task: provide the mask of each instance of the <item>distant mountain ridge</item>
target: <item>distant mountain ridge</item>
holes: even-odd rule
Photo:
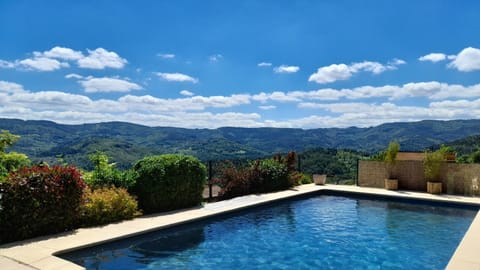
[[[22,137],[12,150],[25,153],[34,161],[44,160],[50,163],[60,158],[83,167],[89,167],[87,155],[99,150],[104,151],[121,167],[128,167],[134,161],[147,155],[166,153],[180,153],[193,155],[203,160],[219,159],[249,158],[266,156],[277,153],[282,153],[292,150],[300,151],[315,148],[353,149],[368,152],[376,152],[385,148],[391,140],[399,140],[402,151],[420,151],[428,147],[461,139],[469,136],[480,135],[480,120],[463,120],[441,121],[428,120],[417,122],[383,124],[375,127],[363,128],[352,127],[348,128],[295,129],[285,128],[246,128],[226,127],[215,129],[191,129],[168,127],[150,127],[122,122],[112,122],[92,124],[72,125],[59,124],[48,121],[27,121],[15,119],[0,119],[0,128]]]

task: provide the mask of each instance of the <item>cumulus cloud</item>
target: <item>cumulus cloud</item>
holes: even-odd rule
[[[297,66],[280,65],[282,66],[275,67],[274,70],[275,73],[295,73],[299,71],[301,69]]]
[[[38,57],[40,58],[30,58],[26,59],[16,62],[16,66],[19,67],[17,66],[24,68],[28,70],[45,71],[51,71],[60,69],[63,67],[69,67],[69,64],[65,62],[61,62],[55,59],[53,59],[42,57]]]
[[[480,49],[469,47],[464,49],[457,55],[453,61],[449,63],[448,67],[456,69],[459,71],[468,72],[473,71],[480,70]]]
[[[47,51],[46,51],[42,53],[34,52],[35,57],[36,56],[41,56],[49,58],[56,58],[66,60],[78,60],[83,58],[84,57],[81,51],[75,51],[69,48],[61,47],[57,46]]]
[[[432,81],[407,83],[402,85],[364,86],[342,89],[326,88],[309,91],[287,91],[259,92],[248,94],[234,94],[226,96],[198,96],[187,90],[181,90],[182,98],[165,98],[149,95],[133,95],[133,92],[114,99],[94,99],[85,95],[68,93],[59,91],[39,91],[35,92],[27,90],[20,84],[6,81],[0,81],[0,117],[28,119],[43,119],[72,124],[79,123],[91,123],[103,121],[124,121],[153,126],[172,126],[192,128],[214,128],[224,126],[261,127],[285,127],[308,128],[361,126],[371,126],[387,122],[412,121],[427,119],[454,119],[477,118],[480,113],[480,84],[472,85],[459,85]],[[115,91],[125,92],[141,89],[139,85],[133,83],[126,79],[105,77],[101,78],[88,77],[78,78],[71,72],[70,77],[79,80],[86,92]],[[287,107],[289,111],[295,105],[299,111],[290,117],[282,120],[264,119],[262,114],[268,115],[268,109],[282,111]],[[406,106],[409,102],[401,103],[396,101],[410,98],[422,100],[422,104]],[[375,66],[369,66],[373,72]],[[246,111],[251,113],[240,113]]]
[[[156,55],[164,59],[171,59],[175,58],[175,54],[165,53],[167,54],[158,54]]]
[[[382,64],[378,62],[367,61],[355,63],[349,65],[343,64],[334,64],[318,68],[316,72],[310,75],[308,82],[315,82],[321,84],[331,83],[340,80],[346,80],[353,76],[353,74],[363,71],[370,72],[374,74],[379,74],[389,70],[393,70],[397,69],[398,65],[406,64],[405,60],[398,59],[394,59],[386,64]]]
[[[309,79],[307,80],[310,82],[314,82],[322,84],[334,82],[340,80],[345,80],[351,77],[352,76],[352,72],[348,66],[344,64],[332,64],[332,65],[319,68],[318,69],[316,73],[310,75]]]
[[[1,81],[0,79],[0,92],[11,93],[16,93],[23,92],[25,91],[22,85],[16,83],[5,81]]]
[[[417,59],[420,61],[430,61],[435,63],[441,61],[445,60],[447,59],[447,55],[443,53],[431,53],[426,55],[424,55]]]
[[[272,63],[266,62],[261,62],[257,64],[257,66],[262,67],[268,67],[272,66]]]
[[[87,50],[89,55],[78,60],[78,66],[82,68],[97,69],[113,68],[118,69],[123,68],[127,62],[127,60],[120,57],[116,52],[108,51],[102,48],[98,48],[94,50]]]
[[[192,96],[195,94],[192,92],[187,90],[184,90],[180,91],[180,94],[184,96]]]
[[[127,62],[127,60],[120,57],[117,53],[106,50],[102,48],[98,48],[94,50],[87,50],[89,55],[85,56],[82,52],[68,48],[56,46],[47,51],[41,52],[33,51],[33,57],[19,60],[9,61],[0,59],[0,68],[16,68],[24,70],[43,71],[54,71],[63,68],[71,67],[69,62],[75,62],[80,68],[97,69],[113,68],[118,69],[123,68]]]
[[[87,77],[86,79],[79,82],[87,93],[104,92],[128,92],[132,90],[140,90],[143,88],[139,85],[129,81],[116,78],[110,78],[106,77],[100,78]]]
[[[178,82],[185,82],[198,83],[198,79],[185,74],[179,73],[167,73],[155,72],[157,73],[153,73],[158,76],[162,79],[167,81]]]
[[[302,100],[297,97],[288,93],[285,93],[280,91],[276,91],[271,93],[266,93],[262,92],[258,94],[256,94],[252,96],[252,100],[264,103],[268,101],[287,102],[296,102]]]

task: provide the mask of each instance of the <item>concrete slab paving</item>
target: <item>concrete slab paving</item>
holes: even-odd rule
[[[460,203],[475,205],[480,205],[480,198],[445,195],[433,195],[419,192],[401,191],[393,191],[375,188],[366,188],[354,186],[343,186],[331,185],[319,186],[311,184],[299,186],[291,190],[259,195],[250,195],[213,203],[208,203],[200,207],[140,217],[133,220],[92,228],[84,228],[66,233],[27,240],[0,246],[0,269],[19,269],[24,270],[29,269],[54,270],[58,269],[77,270],[84,268],[55,256],[56,254],[140,234],[224,213],[288,198],[321,191],[330,191],[393,197]],[[447,269],[480,269],[480,264],[475,255],[480,253],[480,242],[477,238],[480,234],[480,214],[478,214],[451,260]]]

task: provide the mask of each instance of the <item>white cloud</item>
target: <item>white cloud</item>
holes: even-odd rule
[[[257,64],[257,66],[262,67],[268,67],[272,66],[272,63],[266,62],[261,62]]]
[[[275,67],[274,70],[275,73],[295,73],[299,71],[301,69],[297,66],[293,66],[281,65],[282,66]]]
[[[180,94],[184,96],[192,96],[195,94],[192,92],[187,90],[184,90],[180,91]]]
[[[464,49],[463,49],[448,66],[448,67],[457,69],[459,71],[468,72],[473,71],[480,70],[480,49],[469,47]]]
[[[426,55],[425,55],[417,59],[420,61],[430,61],[435,63],[441,61],[446,60],[448,56],[443,53],[431,53]]]
[[[252,100],[264,103],[270,100],[272,101],[283,102],[295,102],[300,101],[302,100],[293,95],[287,94],[283,92],[277,91],[270,93],[266,93],[262,92],[258,94],[256,94],[252,96]]]
[[[84,77],[78,74],[72,73],[69,74],[65,75],[65,78],[70,79],[70,78],[81,79]]]
[[[49,58],[56,58],[66,60],[78,60],[83,58],[84,57],[81,51],[75,51],[69,48],[61,47],[57,46],[48,51],[46,51],[40,54],[38,53],[34,53],[34,54]]]
[[[73,61],[77,63],[79,67],[84,68],[97,69],[114,68],[118,69],[123,68],[127,61],[114,52],[110,52],[102,48],[98,48],[92,51],[88,49],[88,56],[84,56],[82,52],[68,48],[56,46],[47,51],[41,52],[33,51],[33,57],[20,60],[11,61],[1,60],[0,58],[0,68],[15,68],[27,70],[42,71],[52,71],[64,68],[70,67],[69,61]]]
[[[48,58],[42,57],[38,57],[40,58],[31,58],[22,60],[17,62],[16,64],[29,70],[46,71],[51,71],[60,69],[64,67],[69,67],[69,64],[65,62],[61,62],[55,59]]]
[[[139,85],[125,80],[114,78],[110,78],[106,77],[100,78],[87,77],[86,79],[79,82],[87,93],[104,92],[128,92],[132,90],[140,90],[143,88]]]
[[[388,62],[388,65],[392,66],[396,66],[400,65],[407,64],[407,62],[401,59],[396,58],[392,59],[392,60]]]
[[[264,110],[272,110],[276,108],[276,106],[272,105],[265,105],[261,106],[258,106],[259,109]]]
[[[316,73],[311,74],[308,81],[323,84],[327,83],[331,83],[340,80],[346,80],[353,76],[353,74],[358,72],[365,71],[370,72],[374,74],[379,74],[384,72],[388,70],[396,70],[398,65],[406,64],[405,60],[398,59],[394,59],[385,65],[378,62],[367,61],[355,63],[349,65],[343,64],[334,64],[318,68]]]
[[[168,81],[181,82],[185,82],[198,83],[198,79],[185,74],[179,73],[167,73],[155,72],[157,73],[153,73],[158,76],[162,79]]]
[[[97,69],[113,68],[118,69],[123,68],[128,61],[125,59],[120,57],[116,52],[108,51],[102,48],[98,48],[94,50],[87,50],[89,55],[85,57],[78,60],[78,66],[82,68]]]
[[[316,73],[310,75],[309,79],[307,80],[310,82],[314,82],[322,84],[334,82],[338,80],[345,80],[351,77],[352,73],[348,65],[342,64],[332,64],[332,65],[319,68],[318,69]]]
[[[41,91],[39,92],[25,92],[17,94],[11,97],[11,102],[15,103],[24,104],[28,104],[28,106],[32,106],[36,109],[46,109],[51,110],[53,106],[57,109],[69,109],[80,106],[90,105],[92,102],[88,97],[80,95],[73,94],[57,91]]]
[[[15,68],[15,63],[3,60],[0,59],[0,68],[6,68],[10,69],[11,68]]]
[[[175,54],[171,54],[170,53],[166,54],[158,54],[156,55],[164,59],[171,59],[175,58]]]
[[[1,81],[0,79],[0,92],[12,93],[16,93],[23,92],[25,91],[22,85],[16,83],[5,81]]]
[[[212,62],[218,62],[223,59],[223,56],[220,54],[217,54],[209,56],[209,61]]]

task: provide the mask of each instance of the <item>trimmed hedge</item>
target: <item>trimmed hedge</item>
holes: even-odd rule
[[[134,165],[135,179],[135,184],[131,190],[134,195],[136,195],[140,206],[144,213],[151,213],[171,210],[194,206],[202,203],[202,195],[206,182],[206,167],[197,159],[191,156],[167,154],[147,157],[139,161]]]
[[[51,168],[47,166],[36,166],[29,168],[25,168],[9,175],[4,182],[0,183],[0,242],[6,242],[18,240],[36,236],[43,235],[65,231],[73,228],[78,224],[80,211],[79,210],[83,200],[85,185],[79,170],[72,166],[67,167],[59,166],[55,166]]]

